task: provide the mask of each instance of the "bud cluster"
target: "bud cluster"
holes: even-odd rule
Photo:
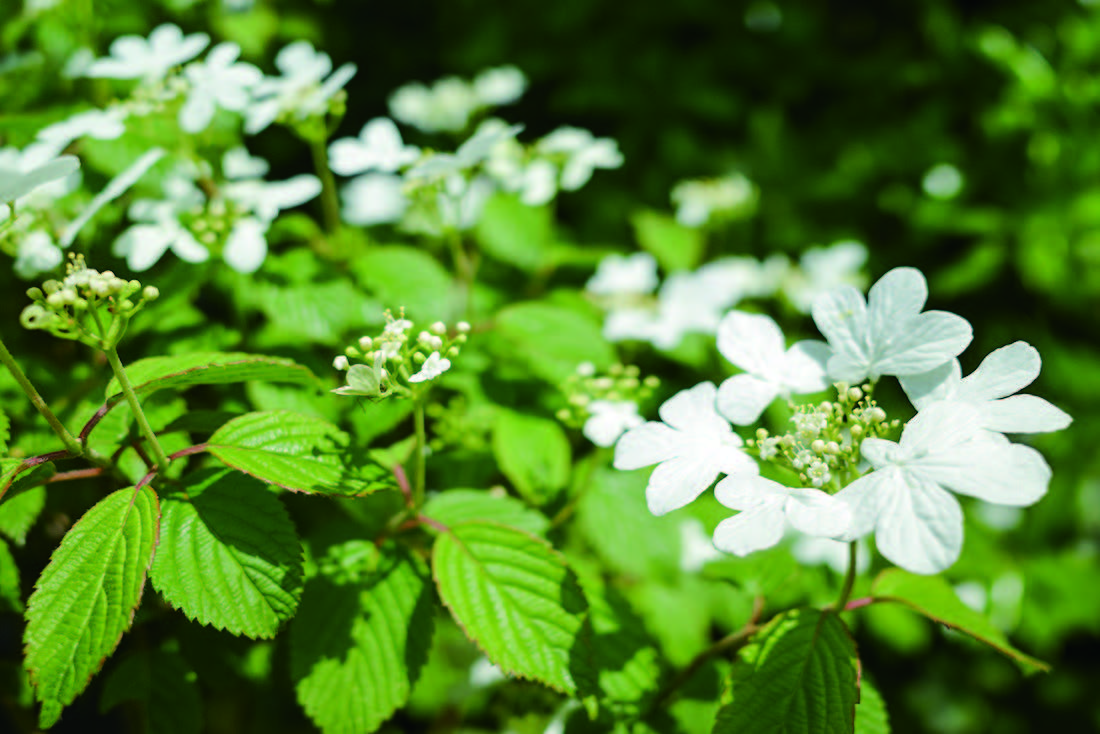
[[[34,302],[23,310],[20,321],[25,328],[46,330],[61,338],[78,340],[96,348],[108,349],[116,345],[121,338],[131,317],[148,303],[159,297],[159,290],[151,285],[143,287],[139,281],[122,279],[109,270],[101,272],[87,267],[82,255],[70,256],[66,277],[62,280],[46,280],[42,286],[28,289],[27,294]]]
[[[582,362],[560,387],[568,405],[557,411],[556,417],[565,424],[573,428],[579,428],[590,418],[593,404],[630,404],[635,406],[651,397],[661,381],[655,375],[641,378],[639,367],[632,365],[613,364],[605,374],[599,374],[592,362]]]
[[[859,476],[860,445],[866,437],[882,438],[900,430],[900,420],[887,420],[887,414],[872,397],[872,384],[853,387],[841,382],[834,385],[838,394],[837,401],[825,401],[816,405],[791,406],[794,413],[789,420],[792,427],[786,434],[772,435],[764,428],[757,429],[755,438],[747,441],[747,447],[761,459],[789,469],[796,473],[803,485],[835,492]]]
[[[341,394],[381,398],[396,394],[408,397],[416,397],[422,383],[429,382],[451,367],[451,358],[459,354],[470,330],[470,325],[462,320],[451,329],[441,321],[434,322],[425,330],[416,331],[414,323],[406,318],[402,308],[396,318],[389,309],[384,314],[386,322],[381,335],[361,337],[355,346],[350,346],[333,360],[334,369],[347,370],[347,385],[334,391]]]

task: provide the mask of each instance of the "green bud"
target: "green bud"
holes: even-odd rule
[[[42,300],[44,297],[43,291],[37,287],[32,287],[27,290],[26,294],[30,299],[35,301]]]
[[[142,296],[145,300],[150,301],[156,300],[159,296],[159,289],[154,286],[146,286],[142,291]],[[133,280],[131,284],[135,283],[137,282]]]

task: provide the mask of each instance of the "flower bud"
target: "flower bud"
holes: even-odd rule
[[[349,367],[349,361],[347,356],[343,355],[339,355],[334,358],[332,365],[334,369],[341,371],[347,370]]]
[[[863,433],[863,427],[859,424],[855,424],[851,426],[850,430],[852,437],[858,439]]]
[[[30,299],[35,300],[40,300],[44,298],[43,292],[40,288],[32,287],[27,290],[26,294]]]
[[[447,329],[446,324],[441,321],[436,321],[428,328],[432,333],[439,336],[445,334]]]
[[[367,336],[363,336],[358,341],[359,347],[365,352],[370,351],[373,345],[373,341],[371,337]]]
[[[413,361],[417,363],[417,364],[421,364],[425,362],[426,358],[424,354],[419,352],[415,352],[412,356],[413,356]]]
[[[154,286],[146,286],[142,291],[142,295],[145,300],[151,301],[156,300],[159,296],[159,289]]]
[[[459,334],[464,334],[468,333],[472,329],[469,323],[465,321],[459,321],[456,325],[456,329]]]
[[[826,443],[821,439],[815,439],[811,444],[811,450],[819,454],[826,452]]]
[[[847,390],[847,398],[853,402],[859,401],[863,396],[863,391],[858,387],[853,387]]]

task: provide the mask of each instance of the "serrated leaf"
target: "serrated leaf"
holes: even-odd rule
[[[689,228],[681,225],[668,215],[653,211],[644,210],[638,212],[630,218],[637,240],[642,249],[652,254],[665,271],[689,270],[697,266],[703,253],[705,241],[703,232],[696,228]]]
[[[17,482],[17,486],[10,488],[0,504],[0,531],[17,545],[22,546],[25,542],[27,534],[45,506],[46,491],[44,486],[33,486],[22,488],[18,486],[28,474],[23,474]]]
[[[0,459],[0,499],[0,508],[16,495],[31,488],[41,484],[56,472],[55,465],[51,462],[28,467],[25,459],[11,458]]]
[[[165,388],[183,388],[198,385],[224,384],[260,380],[311,384],[317,379],[308,368],[289,359],[241,353],[198,352],[175,356],[162,356],[143,359],[126,366],[126,372],[137,396],[144,396]],[[117,402],[123,398],[117,378],[113,378],[106,389],[108,402]]]
[[[553,220],[548,207],[534,207],[524,204],[514,194],[498,193],[486,202],[474,231],[478,243],[483,251],[495,258],[529,272],[536,270],[545,263],[549,251],[553,244]]]
[[[937,576],[922,576],[892,567],[882,572],[872,584],[872,595],[876,600],[902,603],[931,620],[956,629],[1013,659],[1027,671],[1049,671],[1051,666],[1019,651],[1010,644],[1003,632],[982,615],[964,604],[947,581]]]
[[[366,494],[389,485],[378,476],[370,476],[363,472],[354,470],[345,464],[348,442],[348,436],[332,424],[318,417],[285,411],[265,411],[244,414],[224,424],[211,436],[207,445],[210,452],[227,465],[261,480],[291,491],[352,496]]]
[[[195,621],[252,638],[273,638],[282,623],[294,616],[303,588],[303,553],[293,525],[281,501],[256,480],[233,470],[207,469],[182,478],[183,493],[164,497],[160,543],[151,572],[153,584],[168,602]]]
[[[11,611],[21,613],[24,609],[18,568],[8,546],[4,541],[0,539],[0,612]]]
[[[300,611],[291,625],[291,672],[299,702],[313,721],[326,734],[370,734],[406,702],[430,649],[436,605],[423,563],[405,549],[391,542],[379,548],[369,545],[372,554],[364,558],[361,544],[352,544],[354,570],[341,563],[339,575],[321,575],[309,581]],[[329,558],[340,548],[329,549]]]
[[[500,410],[493,426],[492,443],[493,454],[500,469],[520,494],[530,502],[541,505],[553,500],[568,483],[571,466],[571,451],[569,442],[563,428],[555,421],[509,410]]]
[[[601,334],[599,325],[578,312],[546,302],[529,302],[506,307],[498,313],[493,334],[495,352],[502,359],[518,360],[534,375],[556,386],[572,374],[581,362],[590,361],[599,369],[608,368],[615,360],[615,353]]]
[[[856,706],[855,719],[855,734],[890,734],[889,719],[884,701],[878,691],[864,675],[860,682],[860,700]]]
[[[142,730],[148,734],[198,734],[202,729],[202,701],[196,681],[197,676],[180,654],[172,650],[137,651],[121,660],[105,679],[100,700],[100,711],[105,712],[124,702],[134,701],[139,705]]]
[[[440,596],[469,637],[481,647],[489,659],[508,673],[534,679],[569,695],[578,689],[577,670],[585,661],[578,647],[588,605],[574,576],[567,566],[564,557],[545,541],[523,532],[494,523],[474,522],[454,526],[437,538],[433,550],[433,573]]]
[[[808,609],[796,609],[777,616],[753,637],[752,642],[741,650],[731,672],[727,698],[715,721],[714,734],[783,734],[796,731],[808,734],[849,734],[853,731],[857,693],[857,662],[855,645],[844,624],[835,613]]]
[[[403,307],[410,319],[424,321],[451,318],[458,304],[454,296],[451,277],[443,266],[429,254],[417,248],[396,245],[372,248],[353,260],[351,266],[356,278],[381,302],[396,310]]]
[[[62,709],[75,699],[117,646],[123,633],[129,628],[140,599],[157,540],[159,509],[157,495],[147,486],[137,490],[128,488],[116,491],[97,503],[69,530],[53,554],[28,601],[24,639],[26,650],[25,664],[41,704],[40,727],[49,728],[59,719]]]
[[[513,497],[484,490],[468,489],[450,489],[430,498],[422,508],[423,514],[447,526],[478,520],[487,520],[528,532],[534,535],[543,536],[551,525],[549,519],[540,512],[529,507]]]

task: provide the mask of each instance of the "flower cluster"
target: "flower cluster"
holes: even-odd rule
[[[718,221],[729,221],[750,216],[756,209],[759,193],[753,182],[739,172],[714,179],[697,179],[681,181],[671,190],[670,197],[676,208],[676,220],[686,227],[700,227]]]
[[[138,281],[122,279],[109,270],[101,272],[87,267],[83,256],[71,257],[64,280],[46,280],[41,288],[33,287],[26,293],[34,302],[23,310],[20,321],[25,328],[46,330],[58,337],[81,341],[96,348],[109,349],[118,343],[124,333],[129,320],[147,303],[159,297],[159,291],[153,286],[143,286]]]
[[[368,397],[375,399],[392,396],[415,397],[429,386],[424,383],[429,383],[451,367],[451,358],[459,354],[470,330],[468,322],[460,321],[451,329],[439,320],[410,338],[416,330],[413,322],[405,318],[403,308],[396,317],[388,309],[384,315],[386,322],[382,332],[375,337],[365,336],[359,339],[356,346],[350,346],[332,362],[335,369],[347,371],[346,385],[333,391],[339,394]]]
[[[660,422],[648,422],[626,432],[616,446],[615,467],[628,470],[658,463],[647,484],[647,500],[651,511],[659,515],[689,504],[724,474],[714,489],[718,501],[739,513],[717,525],[714,537],[716,547],[740,556],[778,543],[788,525],[810,536],[852,541],[874,533],[879,551],[892,562],[916,573],[936,573],[952,565],[961,551],[963,535],[962,509],[952,492],[1011,507],[1031,505],[1046,493],[1051,469],[1033,448],[1011,442],[1004,434],[1058,430],[1070,424],[1070,416],[1039,397],[1014,394],[1038,377],[1041,361],[1035,349],[1020,341],[992,352],[974,373],[963,379],[956,357],[972,342],[971,326],[957,314],[923,310],[928,290],[922,273],[909,267],[888,271],[871,289],[867,299],[851,285],[821,293],[812,303],[813,319],[827,341],[801,341],[788,348],[780,328],[766,316],[731,310],[717,326],[718,350],[741,371],[717,387],[708,381],[679,393],[660,407]],[[729,424],[750,425],[777,399],[822,392],[831,381],[837,392],[836,399],[791,407],[790,431],[776,436],[761,428],[745,443]],[[905,424],[891,419],[873,397],[875,385],[882,376],[896,376],[918,413]],[[792,477],[791,487],[760,476],[760,464],[766,461]]]
[[[639,404],[649,399],[661,382],[654,375],[641,378],[639,368],[632,365],[613,364],[605,374],[598,374],[595,366],[590,362],[583,362],[561,387],[568,405],[557,411],[558,420],[573,427],[582,427],[582,434],[597,446],[612,447],[624,432],[641,424],[645,421],[638,412]]]
[[[389,100],[390,114],[399,121],[427,133],[459,133],[467,129],[472,119],[479,113],[489,108],[513,103],[521,97],[527,86],[527,80],[520,70],[510,65],[485,70],[469,82],[457,77],[446,77],[429,86],[418,83],[405,85],[393,93]]]

